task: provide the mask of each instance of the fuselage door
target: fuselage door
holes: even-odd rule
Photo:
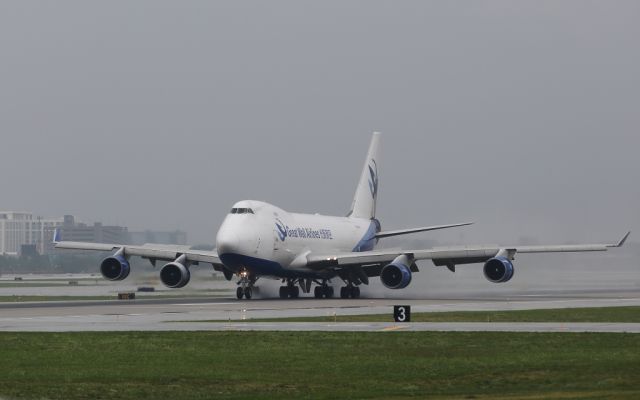
[[[275,222],[273,226],[273,247],[274,253],[282,247],[287,235],[286,226],[277,215],[278,214],[274,214],[274,220]]]

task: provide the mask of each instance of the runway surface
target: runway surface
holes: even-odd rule
[[[30,303],[0,303],[0,331],[37,331],[44,332],[87,331],[171,331],[220,330],[363,331],[493,331],[536,332],[640,332],[640,324],[608,323],[411,323],[407,324],[379,323],[272,323],[235,322],[250,319],[371,314],[389,314],[391,320],[393,304],[412,305],[412,312],[507,310],[621,306],[640,306],[640,292],[633,290],[598,290],[583,291],[565,291],[529,292],[519,295],[498,295],[474,294],[411,300],[386,298],[349,300],[304,298],[292,300],[270,299],[240,301],[233,298],[191,299],[165,299]],[[221,322],[195,322],[214,320]]]

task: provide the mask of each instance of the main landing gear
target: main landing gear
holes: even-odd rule
[[[315,287],[314,292],[314,297],[318,299],[325,298],[332,298],[334,295],[334,291],[333,287],[328,285],[326,281],[320,285]]]
[[[301,279],[295,279],[283,279],[282,282],[287,283],[279,288],[279,297],[282,299],[294,299],[300,297],[300,292],[309,293],[313,281],[318,285],[314,287],[314,296],[316,299],[333,298],[335,293],[333,286],[330,286],[328,279],[319,280]],[[360,298],[360,289],[353,281],[345,280],[346,286],[340,288],[340,297],[343,299],[355,299]],[[243,288],[238,288],[238,297],[241,298],[240,290]],[[246,287],[250,290],[250,286]]]
[[[351,283],[344,287],[341,287],[340,292],[340,296],[342,299],[353,298],[351,299],[356,299],[360,297],[360,289],[358,286],[352,285]]]
[[[281,286],[279,290],[279,297],[283,299],[290,298],[298,298],[301,291],[306,294],[310,292],[312,281],[311,279],[299,278],[289,278],[287,279],[283,279],[282,282],[287,284],[285,286]]]
[[[252,298],[254,285],[258,278],[251,277],[247,270],[243,270],[239,273],[240,279],[237,283],[239,285],[236,291],[236,295],[238,299],[246,298],[248,300]]]
[[[281,286],[279,289],[279,297],[283,299],[290,298],[298,298],[300,293],[300,288],[292,284],[288,284],[285,286]]]

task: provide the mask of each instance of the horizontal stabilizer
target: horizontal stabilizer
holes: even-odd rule
[[[389,231],[383,231],[376,234],[375,238],[383,238],[388,237],[408,234],[420,232],[438,230],[443,229],[463,226],[467,226],[473,224],[473,222],[466,222],[468,223],[463,223],[443,225],[438,225],[425,227],[405,229]]]

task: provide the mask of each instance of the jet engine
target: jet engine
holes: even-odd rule
[[[185,257],[181,256],[176,260],[163,266],[160,272],[160,278],[164,285],[170,288],[182,288],[189,282],[190,278],[190,272],[187,266],[185,266]]]
[[[127,259],[123,255],[121,251],[119,251],[112,256],[105,258],[101,263],[100,269],[102,276],[106,279],[113,281],[119,281],[125,279],[129,275],[130,271],[130,265]]]
[[[503,283],[509,281],[513,277],[514,273],[514,267],[512,262],[507,258],[502,256],[498,256],[488,260],[485,264],[483,269],[486,279],[494,283]]]
[[[381,270],[380,278],[383,285],[390,289],[402,289],[408,286],[412,279],[411,270],[409,266],[411,263],[406,255],[399,256]]]

